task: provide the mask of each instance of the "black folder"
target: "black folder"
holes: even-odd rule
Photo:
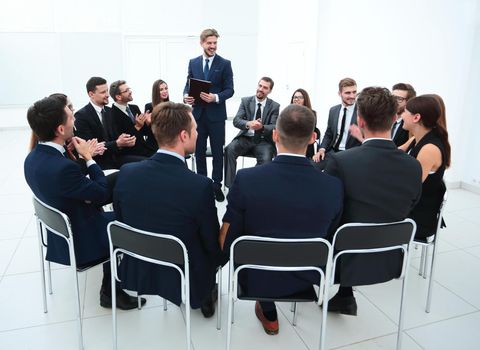
[[[200,93],[202,92],[209,93],[210,88],[213,82],[209,81],[192,78],[190,78],[189,83],[189,96],[194,98],[195,100],[195,104],[207,105],[207,102],[206,102],[200,98]]]

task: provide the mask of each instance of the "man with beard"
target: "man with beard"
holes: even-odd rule
[[[393,123],[391,131],[391,135],[392,139],[397,146],[400,146],[407,142],[409,134],[408,131],[403,129],[403,120],[401,116],[405,110],[406,104],[410,99],[416,96],[416,92],[413,87],[409,84],[403,83],[397,83],[392,88],[392,93],[396,99],[398,105],[395,122]]]
[[[323,169],[326,163],[320,161],[325,160],[332,154],[361,145],[356,132],[358,130],[357,123],[357,110],[355,102],[356,101],[357,87],[355,80],[348,78],[344,78],[339,83],[339,91],[338,93],[341,98],[341,104],[331,107],[329,114],[328,124],[318,152],[312,158],[315,163],[321,163],[319,167]]]
[[[279,111],[280,105],[271,99],[266,98],[273,90],[274,83],[272,79],[268,77],[262,77],[258,83],[256,95],[242,98],[239,109],[234,119],[233,123],[236,128],[240,129],[239,133],[225,149],[225,185],[230,188],[234,181],[236,172],[236,161],[238,157],[249,153],[254,155],[257,160],[257,166],[271,161],[275,153],[275,145],[272,139],[272,132],[275,126]]]
[[[146,138],[149,134],[150,127],[147,123],[147,114],[141,113],[138,105],[128,103],[133,101],[132,91],[125,80],[119,80],[111,83],[109,91],[110,95],[114,101],[111,111],[112,127],[112,137],[116,138],[123,134],[131,135],[135,137],[135,143],[133,147],[122,148],[119,152],[119,163],[122,164],[142,160],[154,154],[156,150],[153,145],[146,143]]]
[[[221,186],[223,175],[223,148],[225,141],[225,121],[227,117],[225,101],[234,95],[233,78],[231,62],[216,54],[218,33],[215,29],[205,29],[200,36],[200,43],[203,49],[203,54],[189,61],[187,81],[184,90],[184,102],[193,106],[193,115],[197,123],[198,136],[195,155],[198,174],[207,176],[206,153],[208,137],[210,143],[213,160],[212,179],[214,183],[213,189],[216,200],[220,202],[225,199]],[[201,92],[199,102],[189,95],[190,78],[211,81],[209,92]]]
[[[192,172],[185,166],[185,156],[195,151],[197,135],[197,125],[188,105],[170,102],[165,102],[154,107],[151,118],[152,130],[159,146],[157,153],[150,158],[141,162],[125,164],[120,170],[114,193],[114,205],[118,220],[139,229],[176,236],[185,244],[188,252],[190,271],[191,307],[195,309],[200,307],[204,317],[211,317],[214,313],[214,291],[216,269],[220,262],[220,248],[218,243],[219,225],[211,181],[205,177]],[[180,277],[174,269],[153,264],[125,255],[121,263],[119,272],[122,286],[130,290],[135,290],[142,294],[158,294],[178,305],[181,303]]]

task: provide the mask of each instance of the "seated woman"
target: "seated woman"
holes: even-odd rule
[[[300,88],[300,89],[295,90],[292,96],[291,101],[290,103],[304,106],[312,110],[315,116],[315,128],[314,130],[316,134],[316,140],[319,140],[321,134],[319,130],[316,126],[317,125],[316,112],[312,109],[310,99],[308,94],[305,90]],[[314,144],[311,144],[307,146],[306,157],[309,159],[311,159],[315,153]]]
[[[448,133],[445,127],[446,123],[441,104],[434,95],[422,95],[408,101],[402,117],[404,121],[403,128],[409,131],[413,136],[408,142],[399,147],[418,160],[422,167],[422,195],[420,200],[409,215],[417,223],[416,239],[424,239],[436,233],[437,223],[437,215],[446,189],[443,180],[444,170],[450,166],[451,149],[448,139]]]
[[[146,104],[145,107],[145,112],[152,112],[154,107],[160,103],[169,101],[169,97],[168,86],[166,82],[161,79],[157,79],[153,84],[152,89],[152,102]]]

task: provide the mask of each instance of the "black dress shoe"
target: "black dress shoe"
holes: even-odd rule
[[[225,199],[225,197],[221,188],[221,187],[214,186],[214,195],[215,199],[219,202],[223,202]]]
[[[215,307],[213,299],[211,297],[201,305],[201,311],[203,315],[205,318],[209,318],[213,316],[215,312]]]
[[[136,297],[132,297],[122,290],[118,291],[117,290],[116,305],[117,308],[123,310],[130,310],[138,307],[138,302]],[[108,295],[102,291],[100,293],[100,306],[107,308],[112,308],[112,298]],[[141,305],[143,306],[146,302],[146,298],[141,298]]]
[[[354,296],[339,296],[337,293],[333,298],[329,300],[328,307],[328,312],[337,312],[341,314],[356,316],[357,314],[357,304]]]

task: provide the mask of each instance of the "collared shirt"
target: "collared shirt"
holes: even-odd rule
[[[202,72],[205,66],[206,60],[207,59],[209,60],[208,64],[209,70],[210,73],[213,61],[216,55],[210,56],[212,57],[207,57],[203,55],[202,66]],[[215,96],[215,101],[217,104],[219,103],[219,99],[218,94],[214,94]]]
[[[339,150],[344,150],[346,149],[346,145],[347,139],[349,135],[349,128],[351,123],[352,115],[353,117],[353,112],[355,108],[355,104],[354,104],[350,106],[344,106],[343,103],[340,109],[337,127],[337,135],[339,135],[341,129],[342,119],[344,111],[344,108],[347,108],[346,116],[345,121],[345,125],[342,139],[339,146]]]
[[[127,105],[123,105],[116,102],[114,102],[113,105],[114,105],[118,108],[125,114],[130,118],[130,117],[126,109],[127,107]]]
[[[392,140],[388,138],[373,137],[371,138],[363,139],[365,140],[361,143],[363,144],[371,140],[377,140],[392,141]]]
[[[101,123],[102,123],[102,117],[101,112],[103,108],[104,110],[104,107],[97,106],[96,104],[91,101],[90,102],[90,103],[94,108],[97,113],[97,117],[98,116]]]
[[[290,156],[302,158],[306,158],[306,156],[301,154],[287,153],[278,153],[277,156]]]
[[[40,144],[51,147],[59,151],[62,155],[62,156],[66,156],[65,155],[66,150],[65,150],[64,146],[58,144],[54,142],[48,141],[46,142],[39,142],[39,144]],[[94,164],[96,164],[96,163],[93,159],[86,162],[86,166],[89,167]]]
[[[253,116],[254,119],[251,120],[255,120],[256,116],[255,118],[258,109],[258,105],[259,103],[261,104],[260,109],[261,107],[261,112],[262,118],[263,120],[263,114],[265,107],[267,99],[266,97],[263,101],[259,101],[255,96],[255,108]],[[252,136],[253,138],[255,131],[252,129],[248,129],[246,136]]]
[[[183,162],[185,162],[185,158],[179,154],[175,152],[162,149],[158,149],[157,152],[157,153],[166,154],[175,157],[179,159]]]

